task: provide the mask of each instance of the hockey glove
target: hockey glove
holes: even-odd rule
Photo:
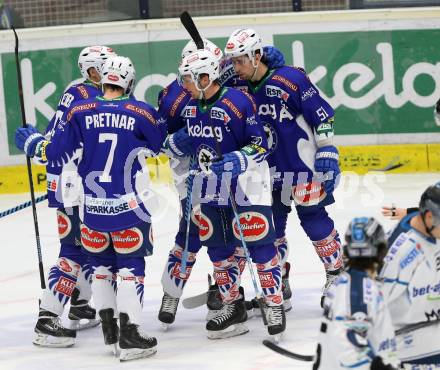
[[[389,364],[387,365],[384,364],[381,357],[377,356],[376,356],[371,363],[371,365],[370,370],[398,370]]]
[[[169,152],[174,156],[181,157],[188,156],[192,154],[192,143],[191,139],[186,130],[186,127],[185,127],[172,134],[168,135],[163,145],[165,150]]]
[[[339,180],[340,171],[338,163],[339,155],[337,148],[333,146],[325,146],[318,149],[315,158],[315,171],[323,175],[321,179],[324,189],[327,194],[332,194],[337,185]]]
[[[210,169],[217,177],[221,177],[224,172],[231,172],[233,178],[237,177],[244,172],[245,172],[248,166],[248,162],[246,156],[240,151],[235,151],[223,155],[223,157],[216,160],[214,159],[210,165]]]
[[[263,46],[264,57],[265,57],[264,61],[270,69],[279,68],[285,65],[285,61],[284,56],[281,52],[281,51],[276,48],[272,46],[265,46],[264,48]]]
[[[47,141],[38,131],[33,125],[27,124],[27,126],[18,128],[15,133],[15,141],[16,147],[20,150],[25,152],[28,156],[32,158],[36,155],[41,157],[40,149],[43,148],[42,144]]]

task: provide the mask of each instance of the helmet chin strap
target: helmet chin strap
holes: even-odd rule
[[[436,226],[434,224],[430,227],[427,226],[425,218],[426,212],[426,210],[422,215],[422,221],[424,225],[425,229],[429,236],[435,239],[435,238],[432,234],[432,232]]]
[[[254,81],[254,79],[256,75],[258,68],[259,64],[260,66],[261,58],[255,65],[255,52],[251,59],[252,61],[252,65],[254,69],[254,71],[250,79],[250,81]]]
[[[199,91],[199,95],[198,99],[201,100],[206,100],[205,93],[208,88],[212,85],[212,81],[210,80],[209,84],[204,88],[201,87],[199,83],[200,83],[200,79],[198,78],[197,77],[197,81],[193,81],[195,82],[196,89]]]

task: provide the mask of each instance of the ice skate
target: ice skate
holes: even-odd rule
[[[117,319],[114,316],[114,310],[110,308],[108,309],[100,310],[99,313],[101,320],[102,329],[104,340],[105,345],[110,347],[112,352],[116,357],[119,352],[118,346],[119,336],[119,328],[117,323]]]
[[[175,298],[164,292],[163,299],[162,297],[162,302],[158,316],[159,321],[161,321],[163,329],[167,330],[170,324],[172,324],[175,320],[176,313],[179,301],[179,298]]]
[[[266,306],[266,312],[267,326],[268,332],[271,338],[275,343],[279,343],[286,328],[286,318],[283,304],[278,306]]]
[[[60,317],[48,311],[40,309],[39,317],[34,330],[35,334],[33,341],[33,344],[44,347],[69,347],[75,344],[76,331],[63,327]]]
[[[157,342],[156,338],[145,335],[140,330],[139,325],[133,324],[130,323],[128,314],[120,313],[120,336],[119,340],[120,354],[119,361],[126,361],[148,357],[157,352]]]
[[[96,318],[96,310],[90,306],[86,300],[78,300],[79,290],[75,288],[72,295],[71,300],[71,304],[68,316],[68,318],[70,321],[69,328],[73,330],[82,330],[93,327],[99,325],[100,320]]]
[[[290,286],[289,280],[290,270],[290,264],[291,263],[287,262],[284,265],[285,273],[282,277],[282,284],[283,302],[284,310],[285,312],[289,312],[292,308],[291,297],[292,299],[292,292]]]
[[[327,294],[329,289],[339,276],[339,275],[342,271],[342,269],[337,269],[339,270],[330,271],[326,271],[326,280],[325,284],[323,288],[320,304],[323,309],[324,300]]]
[[[247,319],[246,308],[243,300],[238,300],[228,304],[224,304],[222,308],[214,318],[207,322],[206,327],[209,339],[222,339],[240,335],[247,333],[249,330],[245,324],[244,324]]]

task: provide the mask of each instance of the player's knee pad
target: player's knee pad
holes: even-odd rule
[[[101,265],[95,261],[93,263],[92,286],[92,291],[94,299],[94,303],[97,311],[108,308],[112,308],[116,313],[116,280],[115,265],[104,265],[105,262],[112,262],[107,260]]]
[[[226,259],[213,262],[214,268],[214,277],[219,288],[222,298],[223,302],[227,303],[233,301],[237,299],[239,295],[240,277],[239,267],[235,258],[233,254]]]
[[[323,263],[326,270],[329,271],[337,270],[343,266],[342,252],[340,239],[337,231],[334,228],[329,235],[325,238],[317,241],[313,241],[313,244],[318,255]]]
[[[69,208],[61,208],[57,209],[57,218],[59,239],[61,243],[73,245],[80,248],[80,243],[78,242],[80,239],[80,224],[79,211],[78,207],[73,207]]]
[[[280,261],[276,252],[272,258],[261,263],[256,263],[258,275],[265,299],[268,305],[278,305],[282,304],[283,300],[282,291],[282,282]]]
[[[132,323],[137,324],[141,324],[141,315],[143,303],[144,291],[144,276],[136,275],[131,268],[124,267],[118,270],[118,275],[120,279],[117,292],[117,304],[119,312],[128,314]]]
[[[185,271],[182,271],[182,262],[183,248],[176,244],[169,254],[163,273],[161,283],[162,281],[163,291],[175,298],[180,298],[183,293],[183,290],[190,275],[193,267],[195,263],[197,254],[189,252],[188,254]]]
[[[298,216],[302,227],[308,236],[310,240],[315,241],[323,239],[330,235],[330,234],[334,228],[334,222],[329,216],[327,212],[324,207],[309,207],[311,208],[303,207],[297,207]]]

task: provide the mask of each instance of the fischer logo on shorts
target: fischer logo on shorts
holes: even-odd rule
[[[88,251],[94,253],[98,253],[104,251],[108,247],[110,243],[110,239],[108,234],[104,232],[100,232],[89,229],[86,225],[81,225],[81,242],[84,248]]]
[[[132,253],[138,250],[142,246],[143,242],[143,236],[142,231],[137,227],[132,228],[116,232],[111,232],[112,241],[115,249],[117,253],[123,254],[127,254]]]
[[[71,222],[68,216],[61,211],[57,210],[57,216],[58,228],[59,238],[62,239],[66,237],[70,232],[72,228]]]
[[[268,234],[269,230],[269,222],[265,215],[261,213],[257,212],[246,212],[240,214],[240,223],[242,228],[242,232],[244,237],[246,241],[250,242],[257,241],[262,239]],[[233,227],[234,236],[238,239],[240,239],[240,233],[235,218],[232,223]]]

